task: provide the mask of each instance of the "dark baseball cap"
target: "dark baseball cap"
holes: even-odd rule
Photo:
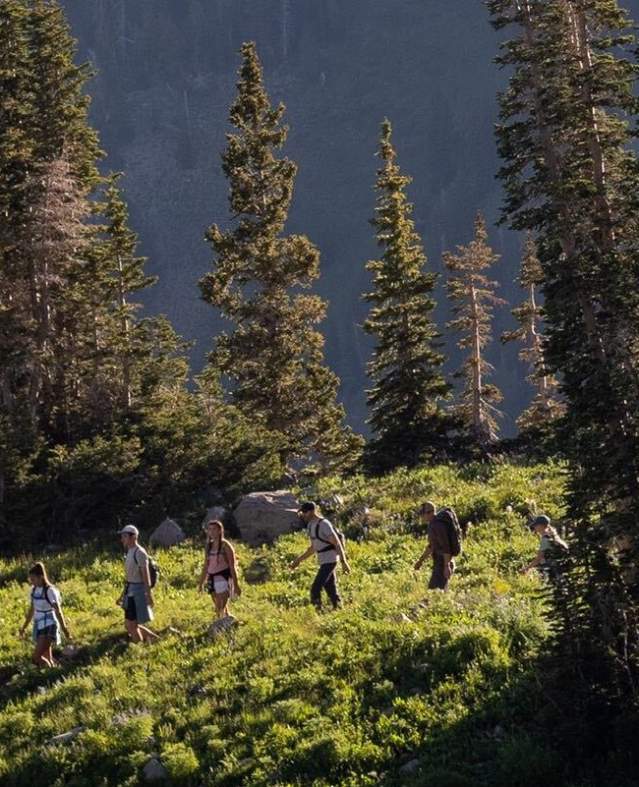
[[[316,510],[316,504],[311,501],[306,501],[301,504],[299,511],[303,513],[312,512]]]
[[[529,526],[532,529],[539,525],[543,525],[545,527],[550,526],[551,522],[550,518],[546,515],[541,514],[535,517],[532,521]]]

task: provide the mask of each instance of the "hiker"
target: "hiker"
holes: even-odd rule
[[[27,626],[33,620],[33,639],[35,646],[31,661],[38,667],[51,667],[55,666],[52,649],[54,644],[60,644],[60,627],[68,640],[71,636],[61,606],[61,596],[57,588],[50,583],[43,563],[37,562],[29,569],[28,578],[32,588],[30,594],[30,606],[24,623],[19,632],[20,637],[24,637]]]
[[[454,558],[460,551],[461,532],[456,522],[456,516],[450,508],[442,509],[438,514],[432,501],[426,501],[420,507],[418,513],[422,522],[427,525],[428,545],[413,567],[416,571],[420,569],[427,557],[432,557],[432,571],[428,586],[429,589],[447,590],[450,579],[455,569]],[[457,537],[453,531],[457,527]]]
[[[524,574],[528,574],[532,569],[536,568],[548,578],[556,578],[559,572],[558,561],[569,552],[568,544],[559,536],[556,530],[551,524],[551,519],[546,515],[542,514],[535,517],[529,525],[531,531],[537,535],[540,539],[539,547],[537,553],[530,563],[520,571]]]
[[[138,529],[132,525],[126,525],[122,530],[118,531],[122,544],[127,551],[125,562],[125,589],[116,603],[125,610],[125,627],[131,641],[135,643],[141,642],[150,643],[159,639],[159,635],[149,629],[145,624],[153,619],[153,610],[154,602],[152,592],[148,552],[138,543],[139,533]]]
[[[213,600],[217,619],[232,618],[228,610],[228,602],[231,597],[240,595],[241,591],[237,575],[237,561],[234,549],[230,543],[225,537],[223,523],[218,520],[212,520],[207,523],[207,538],[204,563],[199,584],[200,593],[204,590],[205,584]]]
[[[311,586],[310,595],[311,602],[319,611],[321,607],[321,592],[323,588],[328,596],[334,610],[340,607],[341,603],[336,578],[337,559],[341,561],[345,572],[350,574],[350,569],[342,543],[332,524],[326,519],[319,516],[317,507],[314,502],[305,502],[301,505],[298,515],[306,526],[311,543],[307,550],[296,558],[289,564],[292,571],[315,552],[319,566],[317,574]]]

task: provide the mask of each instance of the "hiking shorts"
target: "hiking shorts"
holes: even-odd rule
[[[228,593],[230,590],[230,586],[229,582],[230,578],[230,570],[227,569],[222,572],[214,574],[209,574],[208,577],[207,589],[210,594],[219,594]]]
[[[51,643],[58,644],[60,639],[57,623],[54,623],[34,631],[34,641],[44,637]]]
[[[148,606],[146,598],[146,589],[143,583],[130,583],[124,603],[125,620],[132,621],[142,624],[149,622],[153,619],[153,614],[152,609]]]
[[[432,571],[428,587],[430,589],[436,589],[447,590],[450,577],[447,578],[444,573],[445,564],[443,556],[439,555],[433,556],[433,564]]]

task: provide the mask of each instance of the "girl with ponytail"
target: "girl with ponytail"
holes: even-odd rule
[[[28,578],[32,587],[29,598],[30,606],[24,623],[19,632],[20,636],[24,637],[27,626],[32,622],[32,637],[35,644],[35,648],[32,657],[32,662],[39,667],[50,667],[55,666],[53,655],[53,644],[60,644],[60,628],[69,640],[70,635],[61,606],[61,595],[57,588],[50,583],[45,567],[42,562],[36,562],[29,571]]]

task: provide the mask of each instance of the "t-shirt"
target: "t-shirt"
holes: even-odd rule
[[[544,534],[540,539],[539,550],[543,553],[545,560],[550,556],[555,546],[554,542],[548,535]]]
[[[34,620],[37,631],[58,622],[53,611],[52,604],[61,605],[61,595],[57,588],[51,585],[46,588],[46,596],[44,587],[34,588],[31,592],[29,597],[33,604],[34,610]]]
[[[433,518],[428,526],[427,536],[434,557],[444,554],[452,555],[452,551],[449,538],[447,525],[437,516]]]
[[[144,574],[142,573],[148,562],[148,554],[144,548],[137,546],[128,550],[125,562],[125,574],[127,583],[144,583]]]
[[[316,553],[319,565],[337,562],[337,550],[332,546],[328,550],[329,544],[331,538],[337,538],[335,531],[331,523],[326,519],[313,519],[308,525],[307,531],[313,547]],[[320,537],[316,539],[316,534]]]

